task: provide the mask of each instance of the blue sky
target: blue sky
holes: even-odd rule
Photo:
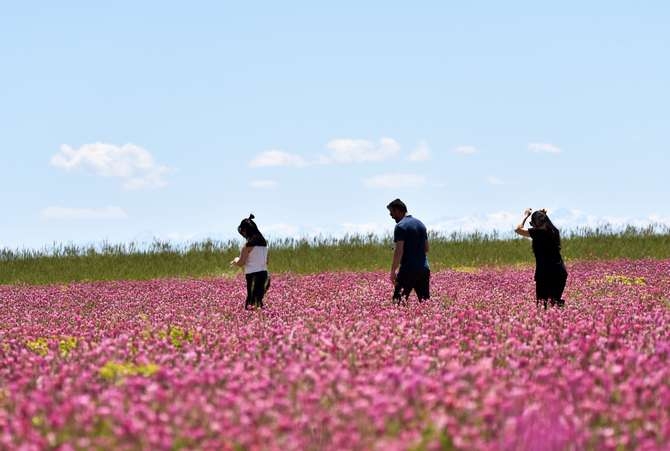
[[[554,5],[535,2],[297,2],[108,2],[28,2],[4,4],[0,16],[0,141],[0,188],[3,216],[0,225],[0,247],[40,247],[54,242],[147,241],[154,237],[182,240],[234,237],[237,222],[253,210],[262,229],[273,236],[391,230],[392,224],[384,205],[397,196],[433,230],[512,229],[524,207],[547,207],[563,228],[610,222],[621,224],[670,223],[667,176],[670,147],[670,57],[670,5],[666,2],[562,2]]]

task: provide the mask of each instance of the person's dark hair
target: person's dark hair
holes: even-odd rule
[[[387,205],[387,210],[397,209],[403,212],[403,213],[407,213],[407,208],[404,202],[403,202],[399,199],[397,198],[391,202]]]
[[[560,232],[554,225],[548,216],[545,210],[539,210],[532,213],[530,221],[530,225],[534,228],[548,231],[552,237],[559,248],[560,248]]]
[[[265,241],[264,237],[259,230],[256,224],[253,220],[256,217],[252,214],[247,218],[243,219],[238,227],[238,232],[245,238],[249,241],[253,238],[257,238],[260,237],[264,241]]]

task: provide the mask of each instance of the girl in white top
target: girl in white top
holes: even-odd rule
[[[263,308],[263,298],[269,286],[270,280],[267,269],[268,253],[267,242],[261,233],[253,220],[256,217],[252,214],[247,218],[242,220],[238,227],[238,231],[246,240],[245,246],[241,250],[240,256],[231,261],[231,265],[243,267],[247,284],[247,296],[245,304],[245,309]]]

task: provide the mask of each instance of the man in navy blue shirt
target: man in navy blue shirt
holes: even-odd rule
[[[395,248],[391,270],[390,279],[395,287],[393,298],[394,303],[400,304],[403,300],[405,304],[411,292],[415,291],[420,302],[429,299],[430,270],[427,255],[429,248],[427,229],[421,221],[407,214],[407,207],[400,199],[396,199],[387,205],[390,215],[396,222],[394,233]]]

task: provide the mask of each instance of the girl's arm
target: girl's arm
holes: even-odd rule
[[[240,267],[244,267],[247,261],[250,252],[252,248],[253,247],[244,246],[241,251],[240,256],[231,261],[231,265],[234,265]]]
[[[526,237],[530,237],[530,234],[528,230],[524,228],[525,224],[525,223],[531,214],[532,209],[526,209],[524,212],[524,217],[522,221],[519,225],[516,226],[515,232],[520,235]]]

